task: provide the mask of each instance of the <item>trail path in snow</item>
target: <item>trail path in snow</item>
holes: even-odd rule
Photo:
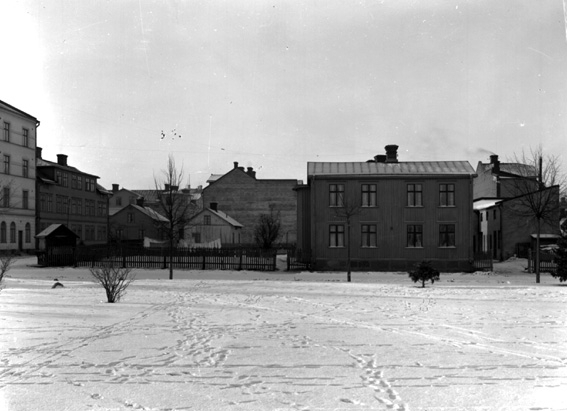
[[[67,282],[66,288],[51,290],[48,280],[9,280],[7,288],[0,295],[0,409],[8,411],[41,410],[368,410],[567,410],[567,288],[558,286],[470,287],[464,285],[418,288],[407,282],[399,284],[363,284],[214,280],[136,281],[120,304],[104,304],[102,290],[89,282]]]

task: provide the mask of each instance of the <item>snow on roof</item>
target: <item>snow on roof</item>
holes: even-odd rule
[[[308,162],[308,176],[339,175],[373,175],[378,176],[413,175],[417,176],[424,175],[474,175],[475,171],[468,161],[433,161],[429,162],[401,162],[391,163],[369,162]]]
[[[217,210],[217,211],[207,208],[207,210],[208,210],[222,219],[223,219],[233,226],[242,228],[244,226],[243,225],[225,213]]]
[[[504,200],[500,199],[482,199],[480,200],[475,200],[473,203],[473,210],[483,210],[494,206],[498,204]]]

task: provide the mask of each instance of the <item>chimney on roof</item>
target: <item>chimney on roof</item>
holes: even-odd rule
[[[170,191],[170,184],[166,183],[164,185],[164,191]]]
[[[234,169],[237,169],[238,167],[238,162],[234,162],[233,165],[234,163]]]
[[[112,184],[112,192],[115,193],[119,191],[119,184]]]
[[[501,171],[499,169],[500,163],[498,157],[498,155],[494,154],[490,156],[490,163],[492,166],[492,167],[493,172],[497,172]]]
[[[58,164],[63,166],[67,166],[67,160],[68,156],[63,154],[57,154],[57,162]]]
[[[247,171],[246,173],[253,178],[255,178],[256,174],[256,173],[253,169],[253,167],[247,167]]]
[[[211,202],[209,208],[214,211],[218,211],[218,203],[216,202]]]
[[[144,207],[144,197],[140,197],[136,199],[136,205],[141,206],[139,207]]]
[[[40,147],[36,147],[36,157],[37,159],[41,159],[42,157],[42,148]]]
[[[388,163],[396,163],[398,162],[397,157],[397,149],[400,147],[397,145],[387,145],[386,147],[385,145],[386,154],[386,158],[385,162]]]
[[[379,163],[385,163],[387,158],[388,157],[384,154],[379,154],[374,157],[374,162]]]

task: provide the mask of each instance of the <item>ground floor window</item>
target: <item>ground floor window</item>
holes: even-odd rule
[[[439,224],[439,247],[455,247],[455,224]]]
[[[16,243],[16,225],[13,221],[10,225],[10,242],[12,243]]]
[[[25,228],[25,241],[26,243],[30,243],[31,241],[31,227],[30,223],[26,223]]]
[[[0,225],[0,243],[6,243],[7,241],[7,227],[5,222],[1,222]]]
[[[423,226],[419,224],[412,224],[407,226],[407,247],[418,248],[423,247]]]
[[[344,225],[330,225],[329,230],[329,246],[332,247],[344,247]]]
[[[361,238],[362,242],[361,246],[364,248],[373,248],[377,247],[377,229],[376,225],[369,225],[363,224],[361,227]]]

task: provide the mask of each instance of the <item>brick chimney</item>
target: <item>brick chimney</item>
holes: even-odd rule
[[[211,202],[209,208],[214,211],[218,211],[218,203],[216,202]]]
[[[42,148],[40,147],[36,147],[36,157],[37,159],[41,159],[42,157]]]
[[[490,163],[492,166],[492,171],[494,172],[498,172],[501,170],[499,169],[500,163],[498,157],[498,155],[494,154],[490,156]]]
[[[238,168],[238,164],[240,163],[237,162],[232,163],[234,164],[234,169],[237,169]]]
[[[63,154],[57,154],[57,162],[58,164],[63,166],[67,166],[67,160],[68,156]]]
[[[253,178],[255,178],[256,174],[256,173],[257,172],[253,171],[253,167],[247,167],[247,171],[246,173]]]
[[[384,154],[379,154],[374,157],[374,162],[379,163],[385,163],[386,161],[387,156]]]
[[[396,163],[398,162],[397,157],[397,151],[399,147],[398,145],[387,145],[386,147],[385,145],[386,154],[386,158],[385,162],[388,163]]]
[[[136,199],[136,205],[141,206],[139,207],[144,207],[144,197],[140,197]]]
[[[112,192],[115,193],[119,191],[119,184],[112,184]]]

